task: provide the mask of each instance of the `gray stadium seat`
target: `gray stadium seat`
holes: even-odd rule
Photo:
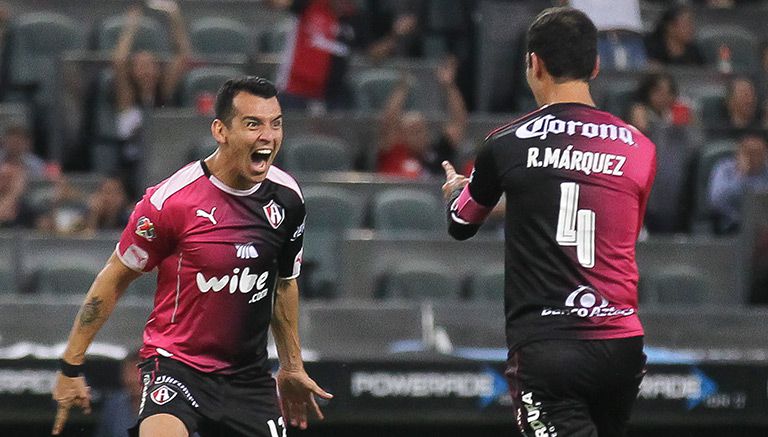
[[[644,275],[642,293],[644,302],[648,304],[665,305],[696,306],[708,304],[719,304],[714,300],[712,283],[702,272],[689,266],[678,266],[672,265],[665,268],[648,272]]]
[[[758,45],[758,39],[753,33],[746,29],[735,25],[729,25],[719,24],[716,26],[702,27],[698,32],[697,38],[707,61],[710,65],[717,65],[721,46],[726,46],[730,51],[732,65],[734,70],[739,71],[749,71],[757,69],[759,64]]]
[[[159,21],[151,17],[143,16],[140,22],[139,29],[136,33],[132,48],[133,52],[142,51],[149,51],[157,53],[170,53],[168,36],[164,28]],[[117,45],[123,26],[125,18],[123,15],[108,18],[98,27],[97,34],[97,50],[112,51]]]
[[[461,289],[459,278],[447,268],[439,264],[413,260],[413,262],[399,266],[385,274],[380,294],[385,298],[395,299],[416,300],[454,300],[459,298]]]
[[[396,84],[401,80],[401,73],[393,70],[385,69],[372,69],[359,72],[350,78],[357,110],[370,111],[378,111],[383,108]],[[405,104],[408,109],[412,109],[416,106],[414,97],[415,93],[412,89]]]
[[[44,86],[56,77],[56,64],[58,59],[65,51],[85,48],[85,35],[82,27],[69,17],[51,12],[35,12],[21,15],[13,22],[11,30],[12,34],[10,50],[10,80],[12,84],[32,84],[39,83]]]
[[[362,227],[364,209],[362,200],[359,195],[347,189],[325,186],[310,186],[303,191],[307,213],[306,227],[311,232],[318,230],[343,230]]]
[[[635,81],[622,81],[620,82],[610,83],[605,92],[603,103],[601,106],[603,110],[622,117],[628,115],[629,108],[633,101],[633,98],[636,92],[637,84]]]
[[[6,294],[15,293],[17,290],[16,282],[14,273],[6,266],[0,265],[0,294]]]
[[[247,56],[253,52],[252,46],[253,38],[249,27],[239,21],[223,17],[207,17],[194,20],[190,26],[190,40],[195,53],[206,56],[225,55],[240,55]]]
[[[721,86],[704,86],[697,89],[694,96],[695,104],[698,113],[698,117],[702,125],[707,128],[718,127],[723,127],[728,119],[725,103],[725,87]]]
[[[285,19],[274,26],[261,32],[259,39],[259,52],[266,54],[277,54],[282,52],[285,48],[285,46],[295,28],[295,21],[292,19]]]
[[[485,267],[470,277],[469,282],[469,298],[475,300],[486,300],[496,302],[503,302],[504,296],[504,266],[500,264]]]
[[[229,66],[217,66],[213,67],[200,67],[190,70],[185,76],[181,84],[180,99],[181,106],[193,106],[198,96],[202,93],[206,92],[215,95],[223,83],[228,80],[243,75],[243,71],[241,69]]]
[[[446,226],[444,209],[442,203],[436,196],[424,191],[396,188],[377,193],[373,201],[372,218],[374,228],[378,230],[391,231],[423,231],[444,232]]]
[[[155,269],[154,271],[142,274],[139,278],[132,282],[126,291],[126,294],[131,295],[147,297],[153,297],[156,291],[157,279],[157,272]]]
[[[95,266],[84,264],[79,264],[74,260],[67,261],[59,259],[60,260],[54,260],[48,265],[40,266],[36,273],[37,281],[36,279],[38,293],[57,295],[58,294],[80,294],[85,295],[99,271]]]
[[[294,171],[298,172],[305,171],[348,171],[353,169],[353,158],[350,147],[341,139],[327,136],[313,135],[286,139],[281,149],[282,163],[288,171]]]
[[[310,186],[303,191],[307,213],[304,259],[305,295],[316,297],[330,297],[336,294],[336,280],[338,275],[340,258],[338,255],[345,230],[361,227],[363,217],[363,202],[358,195],[345,189],[323,186]]]
[[[713,142],[713,143],[702,149],[699,155],[694,172],[694,200],[693,225],[694,231],[704,231],[711,228],[711,206],[709,202],[709,191],[710,183],[713,171],[718,162],[734,155],[737,147],[735,141],[727,140]]]

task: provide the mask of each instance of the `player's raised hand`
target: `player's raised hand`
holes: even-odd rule
[[[462,175],[458,174],[453,166],[447,161],[443,161],[442,166],[446,175],[446,182],[442,185],[443,196],[446,201],[450,198],[452,193],[457,189],[463,188],[465,186],[469,183],[469,179]]]
[[[86,414],[90,414],[91,409],[90,402],[91,398],[90,389],[87,385],[84,377],[82,376],[72,378],[65,376],[58,372],[52,392],[52,396],[58,405],[53,427],[52,431],[52,435],[59,435],[63,429],[68,418],[70,409],[73,407],[81,407]]]
[[[289,371],[281,368],[278,373],[276,378],[280,404],[284,420],[286,424],[303,429],[307,429],[307,412],[309,408],[318,419],[323,420],[324,417],[315,399],[315,395],[325,399],[332,399],[333,395],[327,392],[321,388],[308,376],[304,370]]]

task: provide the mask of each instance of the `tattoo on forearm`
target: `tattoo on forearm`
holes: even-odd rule
[[[81,310],[80,319],[80,326],[87,326],[91,324],[97,320],[101,317],[101,307],[103,302],[101,298],[97,297],[93,297],[84,304]]]

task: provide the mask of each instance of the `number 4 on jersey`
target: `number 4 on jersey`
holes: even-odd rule
[[[572,182],[561,183],[561,195],[556,238],[558,243],[562,246],[576,246],[578,262],[585,268],[594,268],[595,258],[595,211],[584,209],[578,210],[579,185]]]

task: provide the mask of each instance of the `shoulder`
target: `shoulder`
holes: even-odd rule
[[[276,166],[272,165],[268,170],[266,179],[279,187],[281,191],[286,193],[288,197],[291,197],[298,201],[298,203],[303,204],[304,202],[303,194],[296,180],[289,174]]]
[[[196,161],[187,165],[159,184],[147,190],[147,195],[151,204],[159,211],[166,207],[171,198],[175,200],[179,198],[179,193],[181,193],[188,187],[205,175],[203,168],[199,161]]]

